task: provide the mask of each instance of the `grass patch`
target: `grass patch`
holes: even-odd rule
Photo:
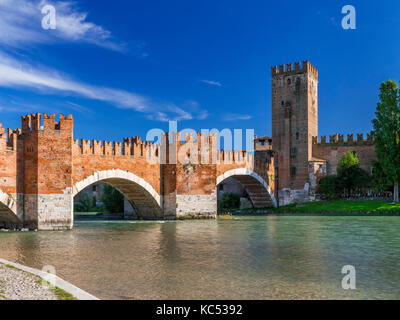
[[[98,216],[103,214],[103,212],[74,212],[74,215],[77,216]]]
[[[381,201],[367,200],[352,201],[340,200],[335,201],[321,201],[293,204],[272,209],[273,212],[278,213],[350,213],[373,214],[383,214],[400,215],[400,203],[393,203]]]
[[[43,279],[39,279],[41,280],[38,280],[38,283],[43,286],[47,286],[55,293],[56,297],[60,300],[79,300],[76,298],[71,294],[67,292],[60,288],[53,285],[47,281]]]

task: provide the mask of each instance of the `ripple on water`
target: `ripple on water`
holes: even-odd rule
[[[61,232],[15,233],[0,234],[0,257],[37,268],[49,265],[55,266],[59,276],[100,298],[121,299],[377,299],[400,299],[400,267],[399,263],[400,247],[399,234],[400,220],[396,217],[359,217],[270,216],[266,217],[238,217],[233,220],[159,221],[87,221],[77,222],[74,230]],[[357,290],[348,291],[341,288],[341,270],[344,265],[355,265],[357,272]]]

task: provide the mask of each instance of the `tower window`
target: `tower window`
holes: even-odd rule
[[[289,79],[291,78],[287,79],[287,84],[290,85],[291,85],[291,79]]]
[[[299,140],[299,132],[296,132],[296,140]]]
[[[290,173],[291,177],[297,176],[296,175],[296,167],[291,167],[290,169]]]
[[[283,102],[282,100],[281,105],[284,106],[284,101]]]

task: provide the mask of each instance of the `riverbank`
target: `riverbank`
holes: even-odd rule
[[[2,259],[0,259],[0,300],[84,300],[98,300],[97,298],[76,287],[60,278],[54,275],[50,279],[45,272],[39,270],[24,266]]]
[[[396,215],[400,215],[400,203],[393,203],[381,201],[367,200],[352,201],[342,200],[335,201],[320,201],[287,205],[288,206],[282,206],[278,208],[274,208],[272,212],[279,213],[305,213],[316,214],[321,213],[344,214],[355,214]]]
[[[370,200],[360,200],[356,201],[340,200],[336,200],[334,201],[317,201],[313,202],[292,204],[275,208],[249,209],[232,209],[230,212],[231,215],[242,216],[277,214],[290,214],[313,215],[330,215],[334,216],[359,215],[396,216],[400,215],[400,203],[395,204],[390,202]],[[221,213],[218,217],[222,217],[227,214]]]

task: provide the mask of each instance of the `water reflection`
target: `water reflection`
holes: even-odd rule
[[[0,257],[38,268],[48,265],[55,265],[58,275],[101,298],[120,299],[331,299],[345,298],[354,299],[382,298],[399,299],[400,270],[399,259],[400,250],[398,233],[400,222],[397,217],[299,217],[270,216],[218,221],[141,222],[78,222],[74,231],[29,233],[0,233]],[[346,291],[341,288],[341,267],[350,264],[357,268],[357,291]]]

